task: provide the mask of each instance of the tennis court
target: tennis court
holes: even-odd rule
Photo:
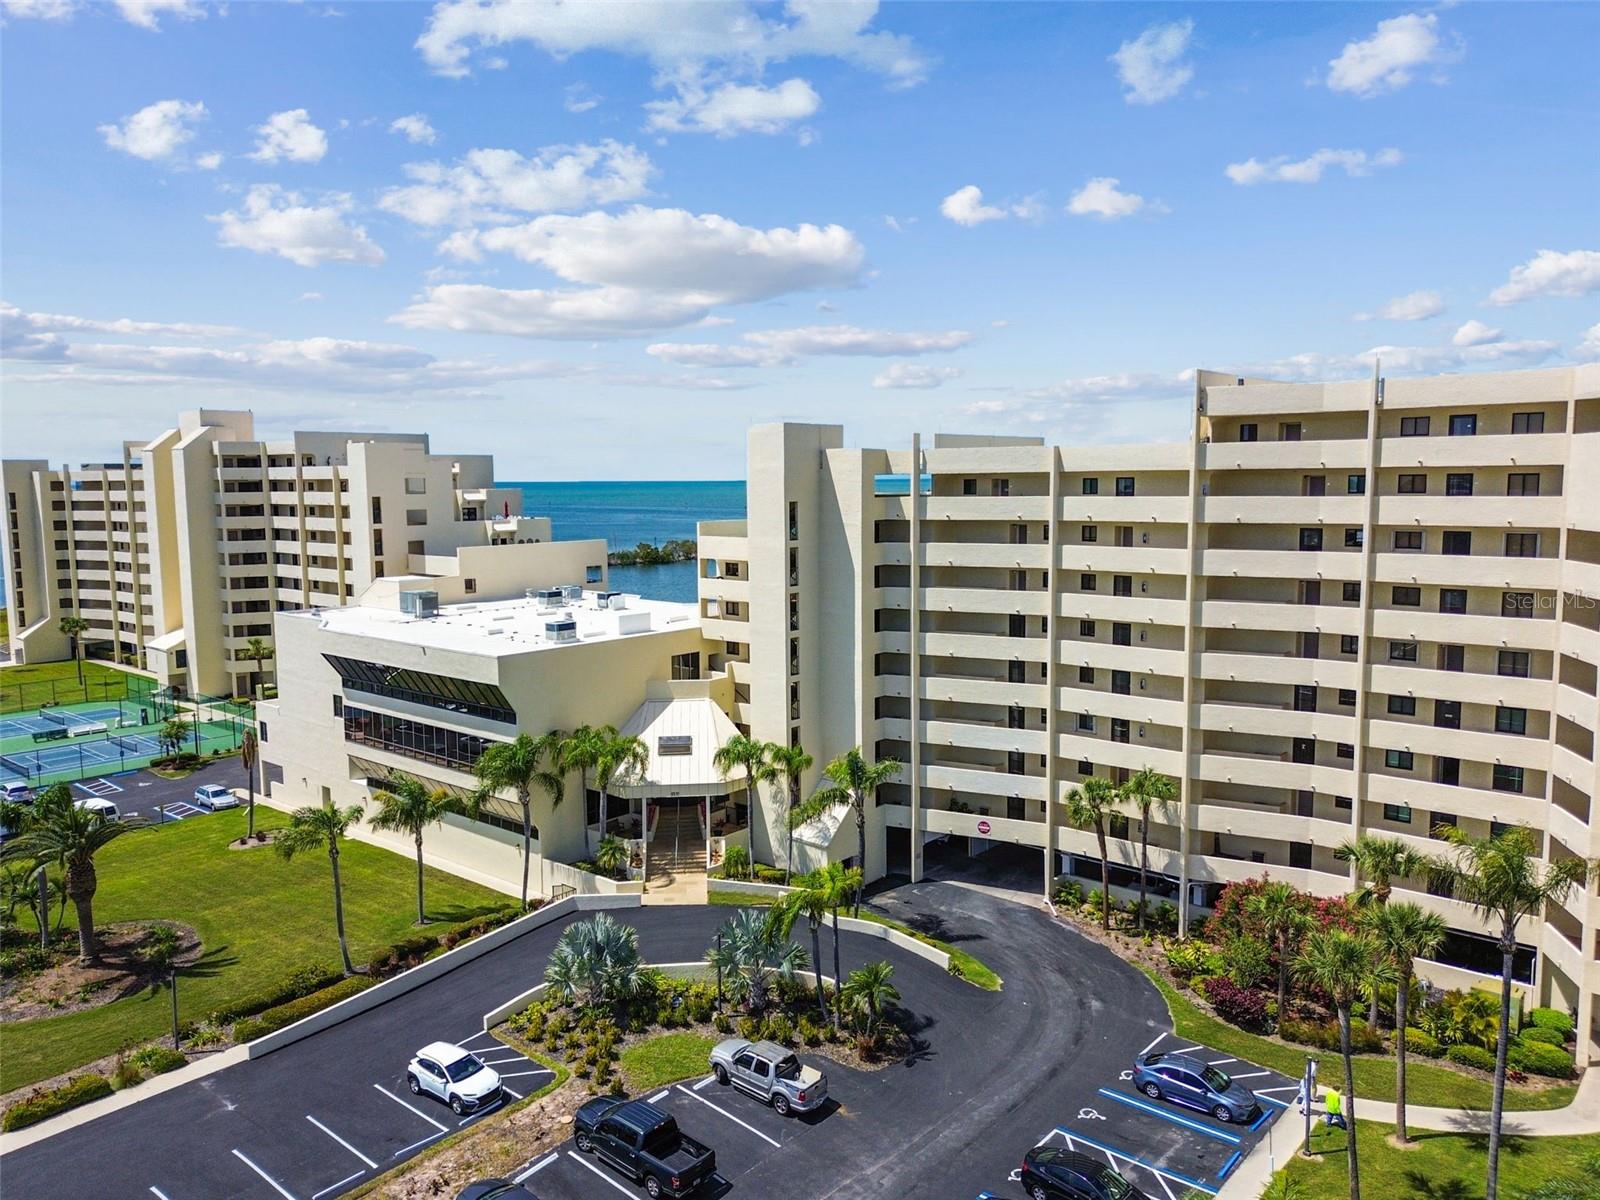
[[[140,769],[176,751],[206,757],[236,750],[249,721],[212,707],[176,713],[184,728],[181,739],[169,747],[160,737],[176,708],[148,695],[134,699],[50,706],[0,719],[0,781],[20,780],[35,787]]]
[[[0,741],[40,733],[48,733],[52,728],[83,729],[96,728],[97,733],[118,726],[123,722],[123,712],[117,705],[90,707],[76,710],[61,708],[41,709],[34,713],[0,719]]]

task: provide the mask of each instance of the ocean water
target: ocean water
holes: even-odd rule
[[[523,510],[526,515],[549,517],[557,540],[604,538],[612,550],[631,548],[642,542],[658,543],[671,539],[694,539],[698,521],[743,519],[747,511],[744,481],[504,482],[496,486],[521,488],[524,499]],[[611,568],[609,577],[612,588],[656,599],[690,602],[696,597],[695,563],[687,562],[656,566]]]

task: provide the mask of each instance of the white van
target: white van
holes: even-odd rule
[[[28,803],[32,800],[32,791],[26,783],[19,781],[6,781],[0,788],[0,799],[7,803],[17,804]]]
[[[91,798],[75,801],[75,807],[97,815],[109,821],[120,821],[120,814],[115,804],[107,800],[99,798]]]

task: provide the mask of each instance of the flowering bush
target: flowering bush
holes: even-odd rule
[[[1264,1030],[1269,1022],[1268,997],[1264,992],[1251,988],[1241,987],[1226,976],[1216,976],[1207,980],[1204,986],[1206,997],[1222,1018],[1242,1028],[1250,1030]]]

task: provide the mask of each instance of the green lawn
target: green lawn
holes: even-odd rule
[[[1477,1135],[1413,1130],[1417,1148],[1400,1151],[1386,1141],[1394,1126],[1358,1120],[1360,1180],[1363,1195],[1388,1200],[1459,1200],[1482,1195],[1486,1158],[1486,1138]],[[1594,1187],[1593,1167],[1600,1152],[1600,1134],[1566,1137],[1510,1137],[1503,1147],[1500,1162],[1500,1195],[1506,1200],[1519,1200],[1547,1181],[1569,1178]],[[1316,1127],[1311,1144],[1322,1156],[1318,1159],[1294,1158],[1276,1177],[1291,1181],[1287,1194],[1297,1200],[1344,1200],[1350,1195],[1344,1131]],[[1580,1189],[1568,1193],[1574,1197],[1596,1193]],[[1277,1200],[1281,1183],[1267,1194]]]
[[[245,812],[235,810],[123,835],[97,856],[96,923],[165,917],[194,927],[203,939],[203,958],[179,983],[182,1017],[199,1020],[220,1007],[263,993],[296,968],[309,963],[338,964],[329,867],[326,854],[307,854],[286,863],[269,848],[227,850],[227,843],[245,832]],[[145,992],[85,1012],[6,1025],[0,1065],[0,1092],[16,1088],[115,1052],[123,1043],[150,1040],[171,1028],[168,996]],[[347,842],[341,854],[346,919],[353,957],[359,966],[379,949],[414,931],[414,860],[368,845]],[[462,921],[503,906],[503,896],[477,885],[430,868],[426,880],[429,915],[441,922]],[[258,806],[257,827],[283,824],[283,815]]]
[[[1343,1079],[1339,1055],[1247,1033],[1206,1013],[1159,975],[1145,971],[1165,997],[1179,1036],[1297,1078],[1303,1073],[1307,1055],[1320,1059],[1319,1078],[1326,1085]],[[1488,1110],[1491,1104],[1491,1085],[1487,1078],[1470,1076],[1413,1054],[1407,1060],[1407,1093],[1409,1104]],[[1357,1096],[1392,1102],[1396,1097],[1394,1060],[1391,1056],[1363,1055],[1353,1059]],[[1566,1083],[1541,1089],[1506,1087],[1505,1106],[1508,1110],[1555,1109],[1570,1104],[1577,1085]]]
[[[688,1032],[669,1032],[645,1039],[625,1048],[619,1056],[619,1064],[632,1094],[645,1093],[669,1084],[707,1073],[710,1051],[716,1043],[715,1038]]]
[[[104,699],[109,691],[113,699],[119,697],[128,674],[113,666],[97,661],[85,660],[82,664],[86,688],[80,688],[77,681],[77,667],[71,659],[66,661],[0,667],[0,713],[31,709],[55,700],[65,703]]]

